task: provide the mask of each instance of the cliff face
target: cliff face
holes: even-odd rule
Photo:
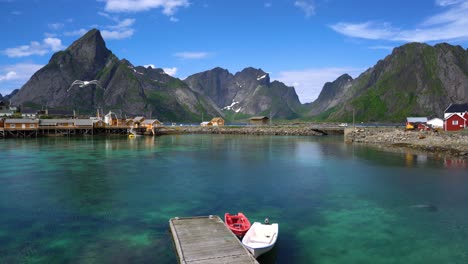
[[[65,50],[54,54],[47,65],[34,74],[12,99],[13,104],[36,108],[46,107],[54,109],[75,109],[84,114],[93,114],[97,108],[117,111],[129,116],[144,115],[159,118],[163,121],[192,121],[199,120],[202,114],[206,116],[218,116],[222,114],[215,104],[189,89],[185,83],[166,74],[160,69],[136,67],[126,60],[119,60],[111,51],[107,49],[99,31],[94,29],[90,31]],[[100,85],[70,85],[76,80],[88,81],[97,80]]]
[[[306,104],[307,112],[308,115],[316,116],[327,110],[336,106],[346,100],[346,95],[349,89],[353,83],[353,78],[347,74],[344,74],[332,82],[327,82],[324,86],[318,98],[312,103]]]
[[[215,68],[211,70],[189,76],[184,82],[193,90],[208,97],[215,102],[218,107],[232,114],[257,115],[265,115],[280,118],[294,118],[299,116],[299,110],[301,106],[297,95],[293,87],[289,87],[280,82],[275,81],[271,83],[269,75],[262,70],[249,67],[235,74],[221,68]]]
[[[318,99],[311,104],[307,105],[307,116],[319,116],[323,119],[336,120],[351,120],[353,109],[359,121],[401,121],[408,116],[442,116],[445,108],[452,103],[464,103],[468,98],[468,51],[460,47],[447,44],[439,44],[434,46],[418,43],[410,43],[394,49],[391,54],[353,80],[348,76],[342,76],[334,82],[325,85]]]

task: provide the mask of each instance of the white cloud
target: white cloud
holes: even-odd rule
[[[58,51],[64,48],[62,44],[60,39],[51,37],[44,38],[42,43],[36,41],[32,41],[29,45],[24,45],[12,48],[7,48],[1,52],[9,57],[24,57],[34,55],[44,55],[52,51]]]
[[[120,21],[120,20],[117,21],[117,25],[109,26],[107,26],[108,28],[113,29],[119,29],[131,27],[135,22],[137,20],[128,18],[126,19]]]
[[[178,18],[174,17],[170,17],[170,21],[173,22],[177,22],[180,20]]]
[[[169,75],[171,76],[175,76],[178,70],[178,68],[174,67],[170,68],[163,68],[164,72]]]
[[[348,68],[344,67],[342,68],[336,67],[338,68],[314,68],[301,70],[285,71],[280,72],[277,76],[273,77],[273,79],[283,82],[290,86],[294,86],[297,93],[302,103],[311,102],[317,98],[326,82],[331,82],[335,80],[343,74],[347,73],[353,77],[353,78],[362,72],[363,69],[353,68]]]
[[[393,37],[397,29],[391,28],[390,24],[386,23],[382,24],[377,24],[373,22],[365,22],[363,23],[338,23],[331,26],[332,29],[342,34],[349,36],[367,39],[374,39],[372,40],[381,39],[389,39]]]
[[[17,74],[17,73],[13,71],[10,71],[3,75],[0,75],[0,82],[2,81],[6,81],[16,79],[18,75]]]
[[[16,16],[21,15],[22,15],[22,12],[20,11],[12,11],[11,14],[14,15],[18,15]]]
[[[188,0],[102,0],[106,2],[105,10],[109,12],[133,12],[146,11],[152,9],[158,8],[162,8],[164,14],[168,16],[172,16],[179,8],[184,7],[188,7],[190,4]]]
[[[462,2],[465,0],[436,0],[436,5],[443,6],[441,7],[457,4]]]
[[[175,76],[177,74],[178,68],[174,67],[170,68],[163,68],[163,71],[167,74],[171,76]],[[152,67],[150,68],[156,69],[157,67],[153,64],[148,64],[144,65],[145,68]]]
[[[54,30],[58,30],[63,28],[64,26],[64,24],[62,23],[51,23],[49,24],[48,25],[49,29]]]
[[[64,48],[64,47],[61,42],[61,40],[57,38],[48,37],[43,40],[44,43],[48,48],[49,46],[52,51],[58,51]]]
[[[98,15],[102,16],[116,23],[115,25],[110,25],[100,26],[96,25],[93,27],[104,28],[101,32],[102,37],[107,40],[118,40],[128,38],[134,35],[134,31],[133,26],[137,20],[132,18],[127,18],[122,20],[116,16],[112,16],[104,12],[98,12]],[[90,30],[82,28],[77,30],[65,32],[64,35],[67,36],[81,36]]]
[[[272,3],[270,2],[265,2],[264,5],[265,9],[266,8],[272,7]]]
[[[44,35],[45,37],[54,38],[52,37],[57,37],[57,34],[55,33],[45,32]]]
[[[209,53],[205,52],[178,52],[180,53],[175,53],[174,56],[184,59],[201,59],[205,58],[209,56]]]
[[[113,16],[104,12],[98,12],[99,15],[104,17],[116,23],[115,25],[110,25],[104,26],[105,29],[100,31],[104,39],[109,40],[113,39],[116,40],[123,39],[131,37],[134,33],[135,30],[131,27],[135,24],[136,20],[136,19],[131,18],[127,18],[122,20],[117,16]]]
[[[426,26],[430,27],[431,26],[444,25],[444,24],[448,25],[452,24],[453,25],[461,24],[466,25],[467,21],[468,9],[468,2],[461,2],[459,3],[454,1],[453,4],[445,4],[446,8],[445,7],[446,11],[434,15],[430,17],[423,21],[422,26]]]
[[[107,13],[103,12],[97,12],[97,14],[104,17],[114,21],[116,20],[116,18]]]
[[[444,1],[437,1],[438,5],[444,7],[444,11],[429,17],[413,28],[409,29],[401,29],[393,26],[389,23],[378,23],[370,21],[358,23],[346,23],[342,22],[329,26],[337,32],[347,36],[366,39],[411,42],[419,42],[442,41],[468,39],[468,6],[468,2],[464,1],[448,0]]]
[[[102,30],[101,33],[103,38],[107,40],[109,40],[113,39],[118,40],[127,38],[131,37],[134,33],[134,29],[121,29],[117,30]]]
[[[0,89],[3,94],[10,93],[14,89],[19,88],[38,70],[43,67],[43,65],[26,63],[19,63],[21,64],[12,65],[0,66]]]
[[[304,12],[306,17],[309,17],[315,14],[315,7],[314,3],[310,0],[300,0],[294,2],[294,6],[295,6],[303,10]]]
[[[77,30],[72,31],[64,32],[64,35],[67,36],[83,36],[88,30],[82,28]]]

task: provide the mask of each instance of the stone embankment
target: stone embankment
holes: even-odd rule
[[[420,150],[431,153],[459,157],[468,159],[468,131],[453,132],[439,131],[406,131],[402,128],[347,128],[345,131],[345,142],[351,143],[352,142],[374,144],[397,147],[403,147],[416,150]]]
[[[310,136],[333,135],[343,135],[343,129],[318,128],[314,126],[257,126],[235,127],[203,127],[195,126],[191,127],[185,126],[183,127],[169,127],[161,129],[157,132],[160,134],[227,134],[250,135],[269,135],[292,136]]]

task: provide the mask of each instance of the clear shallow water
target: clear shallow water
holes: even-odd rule
[[[260,263],[468,263],[468,168],[461,166],[445,166],[450,162],[402,153],[387,153],[370,148],[342,144],[342,138],[276,137],[206,135],[185,135],[151,138],[45,138],[25,140],[0,140],[0,263],[177,263],[168,228],[168,219],[172,217],[216,214],[222,217],[224,213],[242,211],[253,221],[261,221],[266,217],[280,224],[280,235],[275,249],[260,259]]]

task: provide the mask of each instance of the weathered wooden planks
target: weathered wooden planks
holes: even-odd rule
[[[194,263],[198,264],[221,263],[226,263],[239,264],[250,263],[259,264],[249,252],[241,243],[239,239],[229,230],[218,216],[206,216],[204,217],[197,217],[175,218],[170,219],[170,227],[173,239],[180,263],[187,264]]]

